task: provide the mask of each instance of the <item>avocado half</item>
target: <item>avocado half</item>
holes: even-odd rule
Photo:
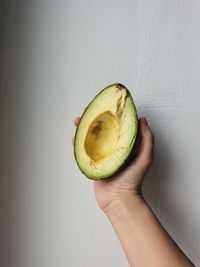
[[[76,161],[80,169],[85,176],[91,179],[96,180],[107,178],[118,172],[127,162],[133,152],[137,141],[138,129],[138,117],[136,108],[130,93],[126,87],[118,82],[103,89],[90,103],[85,110],[82,116],[79,124],[76,130],[74,144],[74,153]]]

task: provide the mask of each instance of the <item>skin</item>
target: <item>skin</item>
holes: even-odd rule
[[[94,189],[97,202],[99,206],[108,218],[112,225],[118,237],[124,251],[131,266],[136,267],[189,267],[194,266],[177,245],[160,223],[144,198],[142,194],[142,183],[146,173],[151,166],[153,161],[154,139],[153,133],[148,125],[146,118],[140,118],[139,123],[140,144],[139,145],[137,156],[127,167],[124,171],[112,178],[98,181],[94,181]],[[75,127],[79,124],[80,119],[79,117],[74,120]]]

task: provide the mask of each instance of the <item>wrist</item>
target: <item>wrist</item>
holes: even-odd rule
[[[142,206],[146,206],[147,204],[142,195],[140,194],[135,194],[137,195],[128,196],[124,196],[120,198],[118,198],[114,200],[108,205],[103,209],[104,213],[109,217],[115,215],[113,216],[122,217],[130,209],[133,211],[137,212]]]

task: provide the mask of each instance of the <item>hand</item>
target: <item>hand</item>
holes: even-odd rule
[[[132,266],[170,266],[195,267],[188,258],[187,258],[159,222],[149,206],[142,197],[141,188],[143,179],[153,160],[154,138],[151,130],[145,118],[141,118],[139,121],[139,131],[140,143],[139,143],[137,155],[123,171],[112,177],[104,180],[94,181],[94,188],[97,201],[101,209],[103,210],[110,221],[120,241],[131,267]],[[79,124],[80,118],[76,118],[74,122],[76,126]]]
[[[150,167],[153,161],[154,139],[153,134],[151,130],[148,125],[146,118],[139,118],[139,133],[140,141],[138,149],[137,155],[123,171],[116,175],[110,178],[104,180],[94,181],[94,188],[97,201],[101,209],[105,212],[112,203],[117,200],[122,200],[128,198],[134,198],[141,197],[142,194],[141,191],[142,182],[147,171]],[[79,117],[74,120],[75,127],[80,123],[80,119]]]

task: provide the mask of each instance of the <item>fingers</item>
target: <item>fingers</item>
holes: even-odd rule
[[[139,125],[140,137],[141,140],[139,148],[139,153],[136,159],[137,164],[141,165],[139,166],[145,169],[148,169],[152,163],[153,159],[154,145],[154,137],[152,132],[148,125],[148,123],[146,119],[145,118],[141,118],[139,121]]]
[[[77,126],[78,126],[78,125],[80,122],[80,117],[76,117],[74,120],[74,125]]]

